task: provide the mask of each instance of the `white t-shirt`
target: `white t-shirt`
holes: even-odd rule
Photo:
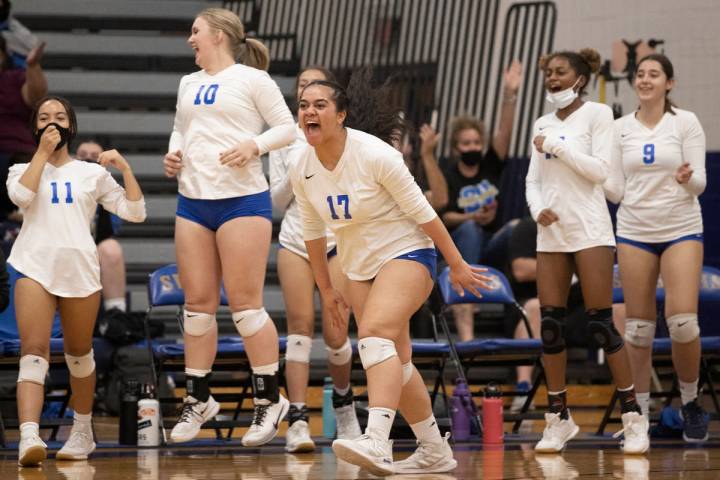
[[[25,212],[21,230],[14,244],[8,261],[19,272],[41,284],[51,294],[63,297],[86,297],[101,289],[99,259],[90,226],[96,213],[98,202],[108,211],[130,222],[143,222],[146,216],[144,197],[136,201],[127,201],[124,190],[101,165],[73,160],[58,168],[47,163],[42,173],[37,194],[18,182],[30,164],[20,164],[10,167],[7,183],[9,198]]]
[[[261,159],[257,157],[241,168],[222,166],[218,155],[245,140],[252,139],[257,144],[260,155],[289,144],[295,139],[295,125],[291,114],[277,85],[266,72],[240,64],[235,64],[213,75],[209,75],[203,70],[183,77],[180,82],[174,124],[168,151],[182,150],[182,168],[178,174],[179,192],[186,197],[196,199],[222,199],[259,193],[268,189],[267,181],[263,173]],[[272,127],[263,133],[266,124]]]
[[[291,166],[291,181],[302,219],[305,240],[322,239],[328,226],[336,236],[338,253],[344,274],[349,278],[357,281],[373,279],[385,263],[399,256],[414,250],[433,247],[433,243],[418,225],[432,221],[437,216],[405,165],[402,154],[378,138],[360,131],[346,128],[347,134],[344,152],[335,168],[331,172],[321,164],[312,147],[308,146]]]
[[[277,209],[284,211],[284,215],[279,235],[279,243],[284,247],[305,259],[309,259],[303,236],[302,220],[298,206],[294,196],[290,179],[290,168],[291,162],[295,162],[308,145],[302,129],[296,128],[296,140],[289,146],[270,152],[269,158],[270,189],[273,206]],[[336,245],[334,234],[327,229],[327,247],[329,253]]]
[[[705,134],[696,116],[691,112],[674,108],[675,114],[665,113],[659,123],[651,130],[636,119],[634,112],[616,120],[613,146],[611,175],[605,184],[606,195],[610,201],[620,204],[617,216],[617,236],[650,243],[668,242],[684,236],[703,232],[703,224],[698,196],[704,191],[706,184],[706,173],[705,169],[706,149]],[[688,183],[680,185],[675,179],[675,173],[680,166],[687,162],[694,171]]]
[[[563,121],[553,111],[535,121],[532,138],[541,135],[546,137],[543,146],[544,154],[538,153],[533,144],[530,165],[526,181],[526,196],[532,217],[536,220],[542,209],[551,208],[560,219],[548,227],[538,225],[537,252],[574,252],[596,246],[615,246],[611,221],[602,187],[609,174],[613,126],[612,110],[606,105],[593,102],[586,102]]]

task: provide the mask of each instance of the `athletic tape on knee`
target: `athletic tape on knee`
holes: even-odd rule
[[[589,319],[588,324],[588,330],[590,334],[597,343],[606,353],[611,354],[615,353],[623,347],[624,343],[623,337],[619,333],[613,323],[612,314],[612,308],[607,309],[593,310],[588,311],[587,314]]]
[[[90,376],[95,369],[94,352],[92,348],[87,354],[80,356],[75,356],[65,353],[65,360],[71,375],[76,378],[84,378]]]
[[[410,380],[415,369],[413,364],[411,361],[402,365],[402,386],[405,386]]]
[[[294,334],[287,335],[287,344],[285,357],[286,361],[290,361],[309,364],[310,358],[312,343],[312,338],[307,336]]]
[[[562,352],[566,349],[565,340],[566,309],[558,307],[554,308],[547,308],[543,307],[541,310],[541,335],[543,352],[547,354],[557,354]]]
[[[326,345],[326,348],[328,356],[328,361],[330,364],[339,366],[347,364],[351,360],[352,356],[352,348],[351,343],[348,337],[345,342],[340,348],[334,349]]]
[[[624,339],[631,345],[644,348],[651,347],[655,336],[656,328],[656,322],[650,320],[634,318],[627,318],[626,323]]]
[[[183,324],[183,328],[186,333],[191,336],[202,336],[207,333],[216,326],[216,316],[213,314],[193,312],[185,310],[183,314],[184,319]]]
[[[42,385],[44,384],[49,365],[47,360],[40,356],[29,354],[21,357],[19,363],[18,383],[23,382],[30,382]]]
[[[394,341],[378,337],[366,337],[358,341],[358,348],[361,361],[364,369],[367,370],[373,366],[378,364],[394,356],[397,356],[397,354]]]
[[[269,316],[264,308],[258,309],[250,309],[232,313],[232,319],[239,333],[243,337],[250,337],[262,329],[265,324],[269,319]]]
[[[698,317],[696,313],[675,314],[666,320],[671,340],[680,343],[688,343],[698,338],[700,331],[698,321]]]

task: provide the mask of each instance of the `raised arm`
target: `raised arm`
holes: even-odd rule
[[[522,65],[518,60],[514,60],[510,66],[505,72],[504,77],[504,83],[500,121],[497,131],[495,133],[492,144],[499,158],[504,160],[508,156],[515,116],[518,92],[522,76]]]

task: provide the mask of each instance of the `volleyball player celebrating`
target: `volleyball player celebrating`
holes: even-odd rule
[[[339,261],[347,278],[347,297],[358,322],[359,338],[358,349],[367,377],[369,397],[369,418],[365,434],[353,440],[334,440],[333,449],[339,458],[362,467],[377,475],[420,472],[425,473],[450,471],[457,465],[446,438],[442,438],[432,413],[430,401],[424,381],[411,362],[409,318],[422,305],[432,289],[436,265],[435,242],[450,266],[453,286],[461,292],[464,286],[476,294],[488,279],[464,262],[439,218],[413,179],[403,161],[401,153],[388,145],[402,134],[402,121],[390,104],[387,89],[371,89],[368,75],[355,75],[348,89],[350,96],[336,82],[312,81],[301,93],[299,119],[309,145],[291,166],[291,180],[303,221],[304,236],[314,276],[323,300],[323,307],[329,309],[334,322],[342,324],[346,306],[343,295],[331,283],[327,257],[326,225],[336,235]],[[389,433],[398,407],[418,438],[419,448],[410,458],[394,466]]]
[[[697,400],[701,348],[697,312],[703,256],[703,224],[698,197],[706,186],[705,161],[705,135],[697,118],[693,113],[674,107],[667,96],[674,85],[674,70],[669,58],[660,54],[651,54],[638,63],[634,84],[640,103],[638,110],[616,121],[613,154],[613,170],[606,186],[607,198],[616,203],[621,202],[617,217],[618,257],[627,313],[625,337],[632,365],[638,400],[644,415],[648,416],[652,345],[656,327],[656,289],[658,274],[662,277],[665,293],[665,315],[672,343],[672,358],[678,377],[682,402],[683,436],[687,442],[702,442],[708,438],[708,418]]]
[[[288,415],[290,426],[286,434],[286,451],[291,452],[305,452],[314,450],[314,443],[310,437],[306,397],[315,313],[314,303],[315,285],[302,232],[302,221],[292,190],[289,174],[290,164],[307,145],[303,131],[298,130],[296,141],[288,147],[270,153],[270,177],[271,193],[274,206],[285,211],[279,236],[278,272],[287,314],[288,330],[285,372],[289,398],[291,403]],[[352,349],[347,333],[348,327],[348,315],[344,314],[342,323],[337,325],[332,323],[327,309],[323,309],[323,334],[328,355],[328,368],[333,381],[333,404],[335,412],[338,438],[351,439],[360,436],[361,432],[355,411],[350,381]],[[334,75],[323,67],[311,66],[302,70],[297,78],[297,98],[305,85],[314,80],[334,80]],[[328,263],[333,284],[342,292],[344,280],[336,254],[334,237],[329,233],[327,245]]]
[[[579,276],[587,313],[589,332],[606,353],[621,403],[625,453],[643,453],[648,449],[647,420],[641,414],[635,398],[631,373],[623,339],[612,324],[612,284],[614,236],[602,186],[609,174],[613,121],[612,111],[606,105],[583,101],[581,97],[593,73],[599,70],[600,58],[595,50],[585,49],[578,53],[569,51],[555,53],[541,59],[540,65],[545,75],[546,98],[556,110],[535,121],[533,137],[534,148],[526,181],[526,194],[531,214],[538,224],[537,255],[537,273],[538,295],[541,306],[541,333],[543,345],[543,360],[547,379],[549,412],[545,414],[546,424],[542,439],[534,448],[540,452],[559,452],[579,431],[567,408],[565,379],[566,357],[564,334],[567,298],[573,271]]]
[[[128,221],[142,222],[146,215],[143,195],[128,163],[116,150],[102,152],[97,165],[75,160],[69,156],[68,147],[77,133],[77,120],[72,106],[61,97],[49,96],[39,101],[32,117],[32,124],[39,146],[30,163],[14,165],[9,171],[7,185],[9,198],[25,212],[23,224],[8,261],[21,275],[15,286],[15,307],[21,346],[17,392],[18,417],[20,425],[19,464],[23,466],[38,465],[47,455],[47,446],[40,438],[38,424],[44,400],[44,383],[48,368],[50,337],[55,311],[59,309],[64,335],[65,358],[70,373],[71,405],[75,412],[70,437],[56,455],[59,460],[85,460],[95,449],[91,421],[95,381],[95,365],[92,347],[92,336],[100,300],[100,267],[90,226],[98,204]],[[108,165],[122,172],[125,191],[113,178],[107,170]]]
[[[263,286],[271,236],[271,199],[259,156],[293,141],[295,130],[292,117],[277,86],[265,71],[269,62],[267,49],[261,42],[246,37],[243,25],[237,15],[225,9],[210,8],[201,12],[195,20],[188,41],[195,52],[195,61],[202,70],[183,77],[179,86],[176,115],[168,153],[164,160],[166,176],[178,176],[179,189],[175,236],[179,276],[185,292],[184,331],[187,392],[180,418],[170,434],[174,442],[189,441],[197,435],[202,424],[217,414],[220,406],[210,395],[208,381],[217,348],[216,312],[219,302],[221,277],[229,300],[233,320],[241,336],[252,367],[255,411],[252,423],[242,440],[243,446],[263,445],[277,434],[277,426],[287,412],[289,402],[278,394],[278,334],[263,305]],[[266,122],[271,129],[262,132]]]

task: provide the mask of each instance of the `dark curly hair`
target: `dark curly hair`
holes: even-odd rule
[[[600,55],[595,49],[589,48],[584,48],[577,52],[573,51],[561,51],[542,56],[539,60],[539,67],[544,72],[551,60],[558,57],[566,59],[572,69],[578,76],[583,75],[586,79],[585,83],[580,88],[578,92],[581,96],[586,93],[585,89],[589,83],[593,74],[599,72],[602,64],[602,60]]]
[[[346,90],[335,81],[317,80],[309,83],[304,90],[313,85],[324,86],[333,89],[332,100],[335,104],[338,112],[343,111],[347,113],[344,126],[371,134],[392,145],[399,143],[406,131],[406,126],[399,107],[393,104],[391,92],[390,78],[378,87],[373,87],[373,72],[371,67],[364,67],[353,72]]]

